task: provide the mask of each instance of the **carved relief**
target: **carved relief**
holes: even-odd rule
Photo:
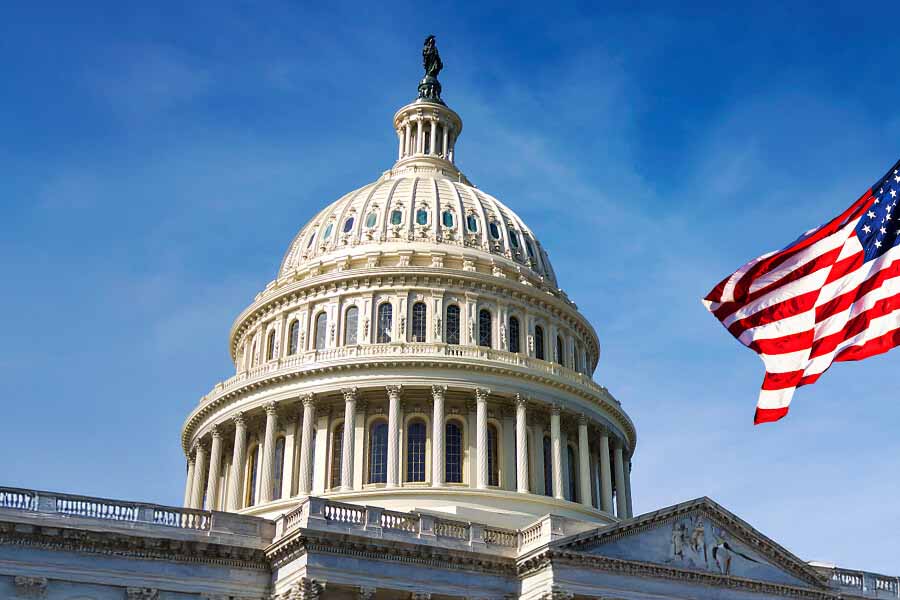
[[[16,576],[14,580],[17,596],[27,598],[40,598],[45,596],[48,583],[48,579],[44,577],[38,577]]]
[[[670,563],[681,563],[688,566],[718,571],[721,575],[731,575],[735,561],[748,561],[760,565],[760,561],[739,550],[730,540],[730,535],[720,528],[706,522],[702,516],[697,515],[674,521],[672,526],[671,555]],[[707,531],[711,535],[711,540],[707,538]]]

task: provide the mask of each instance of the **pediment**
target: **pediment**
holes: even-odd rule
[[[810,566],[730,512],[708,498],[700,498],[628,520],[617,525],[599,529],[559,541],[558,549],[623,560],[667,566],[674,569],[705,572],[712,574],[786,585],[826,589],[828,584]]]

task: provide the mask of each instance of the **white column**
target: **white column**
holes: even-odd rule
[[[438,155],[437,146],[437,124],[435,120],[431,118],[430,123],[430,144],[429,153],[432,155]]]
[[[387,386],[387,391],[389,400],[388,419],[387,475],[386,487],[396,487],[399,482],[399,436],[401,424],[399,416],[400,408],[400,403],[401,385]]]
[[[220,469],[222,454],[221,441],[221,433],[217,426],[213,426],[211,431],[212,439],[210,457],[210,464],[206,492],[206,504],[205,508],[208,510],[218,510],[218,496]]]
[[[519,493],[529,493],[529,471],[528,454],[527,435],[526,406],[527,403],[524,397],[517,395],[516,402],[516,449],[517,489]]]
[[[481,387],[476,390],[476,418],[477,440],[477,459],[478,463],[477,472],[477,486],[480,490],[486,488],[488,483],[488,462],[487,407],[487,398],[490,391]]]
[[[247,438],[246,424],[243,418],[243,413],[239,412],[233,418],[235,425],[235,432],[232,462],[232,472],[229,482],[227,510],[232,511],[240,510],[243,506],[244,492],[243,487],[246,456]]]
[[[552,472],[552,490],[554,498],[561,500],[565,498],[565,492],[563,484],[562,463],[562,455],[560,425],[560,406],[553,406],[550,419],[550,425]]]
[[[411,125],[408,121],[404,127],[404,138],[403,151],[405,157],[411,154],[410,147]]]
[[[286,419],[286,426],[284,450],[282,476],[281,499],[287,499],[292,497],[294,488],[293,484],[294,480],[294,460],[296,452],[296,438],[297,420],[294,412]]]
[[[590,507],[592,506],[591,491],[590,459],[588,439],[587,419],[582,415],[579,420],[578,431],[579,457],[579,468],[580,500],[583,505]]]
[[[275,443],[277,420],[276,404],[272,402],[265,406],[266,418],[266,422],[263,446],[262,463],[260,471],[260,492],[258,496],[260,505],[272,501],[274,467]]]
[[[404,136],[402,131],[398,131],[398,160],[403,159],[404,145]]]
[[[197,509],[202,508],[204,475],[206,474],[207,466],[207,453],[206,449],[202,444],[198,443],[196,447],[195,460],[195,468],[191,502],[190,507]]]
[[[311,394],[306,394],[301,398],[303,406],[303,416],[301,442],[299,475],[298,486],[298,495],[308,496],[312,488],[312,476],[313,434],[315,427],[315,413],[314,396]]]
[[[433,406],[433,414],[432,423],[433,427],[432,436],[432,487],[441,487],[444,483],[444,428],[445,414],[444,401],[446,390],[446,386],[432,386]]]
[[[445,123],[442,128],[442,155],[446,160],[448,157],[448,152],[449,130],[449,124]]]
[[[625,474],[626,503],[626,514],[628,518],[633,517],[633,510],[630,478],[631,472],[631,463],[630,459],[624,460]]]
[[[424,153],[424,124],[423,120],[418,120],[416,130],[417,130],[416,141],[416,153]]]
[[[355,426],[356,416],[356,410],[357,388],[353,387],[342,390],[345,401],[345,407],[342,442],[341,488],[344,490],[352,490],[354,459],[353,453],[354,449]]]
[[[190,503],[192,498],[193,483],[195,468],[195,459],[189,455],[187,463],[187,470],[183,504],[184,507],[190,507]]]
[[[612,489],[611,468],[608,433],[604,431],[600,439],[600,484],[601,494],[600,496],[601,510],[613,515],[614,510],[613,506]]]
[[[616,443],[614,451],[614,474],[616,486],[616,515],[620,518],[624,519],[627,515],[627,495],[624,470],[622,446]]]

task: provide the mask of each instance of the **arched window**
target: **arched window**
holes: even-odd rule
[[[330,237],[334,227],[334,223],[333,222],[328,224],[324,232],[323,239],[323,241],[328,240]]]
[[[274,468],[271,498],[274,500],[280,499],[282,495],[282,487],[284,472],[285,437],[279,437],[276,441],[275,445],[274,462]]]
[[[508,234],[511,245],[514,249],[519,249],[519,241],[517,232],[512,228],[508,228]]]
[[[466,223],[468,231],[475,234],[478,230],[478,218],[473,214],[469,214],[466,218]]]
[[[520,330],[518,317],[509,317],[509,326],[508,330],[509,340],[509,352],[516,353],[520,352]]]
[[[540,326],[535,326],[535,335],[534,339],[535,343],[535,353],[537,359],[545,360],[544,329]]]
[[[561,336],[557,336],[556,341],[556,360],[559,365],[564,365],[564,344],[563,340]]]
[[[421,226],[428,225],[428,218],[429,214],[427,209],[421,208],[416,211],[416,223]]]
[[[290,325],[289,330],[289,354],[292,355],[298,353],[299,341],[299,331],[300,325],[298,320],[294,320]]]
[[[488,486],[499,486],[499,454],[498,433],[497,428],[490,423],[487,428],[487,448]]]
[[[448,483],[462,483],[462,431],[460,425],[454,421],[447,421],[445,428],[445,481]]]
[[[391,212],[390,223],[393,225],[398,225],[402,224],[403,218],[403,214],[401,210],[396,209]]]
[[[256,484],[258,473],[259,445],[256,445],[249,454],[247,469],[247,480],[246,501],[246,506],[253,506],[256,502]]]
[[[274,329],[268,333],[267,337],[266,354],[266,359],[271,360],[275,358],[275,340],[276,338]]]
[[[423,421],[419,420],[410,423],[407,428],[407,482],[425,482],[425,477],[426,435],[426,426]]]
[[[577,472],[576,455],[572,446],[567,446],[567,454],[568,484],[568,500],[575,502],[577,501]]]
[[[391,342],[392,316],[392,305],[386,302],[379,305],[377,315],[377,343],[387,343]]]
[[[356,345],[358,342],[358,308],[355,306],[350,306],[345,313],[344,336],[344,341],[345,345]]]
[[[345,233],[349,233],[352,229],[355,219],[351,216],[344,222],[343,231]]]
[[[412,314],[412,342],[426,342],[426,333],[427,313],[426,304],[422,302],[417,302],[413,305]]]
[[[442,214],[442,222],[444,227],[449,228],[453,227],[455,222],[453,213],[449,211],[444,211]]]
[[[492,221],[489,225],[489,230],[491,235],[495,240],[499,240],[501,236],[499,226],[497,222]]]
[[[449,344],[460,344],[460,308],[456,305],[449,305],[446,310],[446,330],[445,341]]]
[[[479,346],[492,347],[492,317],[490,311],[486,309],[481,309],[479,312]]]
[[[369,475],[368,479],[369,483],[386,483],[386,474],[388,435],[388,424],[384,421],[378,421],[372,425],[370,429]]]
[[[327,315],[324,311],[317,315],[315,323],[315,350],[325,349],[327,336]]]
[[[372,211],[366,216],[365,225],[368,228],[372,228],[376,226],[377,220],[377,216],[376,212]]]
[[[333,489],[339,488],[341,484],[342,452],[344,428],[342,424],[334,428],[332,435],[331,460],[330,479],[330,487]]]
[[[545,436],[543,439],[543,451],[544,473],[544,495],[553,497],[552,454],[552,444],[549,437]]]

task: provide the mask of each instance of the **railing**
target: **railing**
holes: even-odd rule
[[[385,356],[416,356],[431,355],[437,358],[442,356],[455,358],[485,360],[521,367],[574,382],[586,387],[616,405],[621,405],[606,389],[595,382],[590,376],[548,361],[500,350],[476,346],[439,343],[411,343],[400,342],[387,344],[369,344],[308,351],[294,355],[271,360],[240,373],[216,385],[210,393],[200,399],[201,405],[214,396],[231,390],[247,381],[285,370],[291,370],[334,361]]]
[[[887,576],[869,572],[845,569],[831,566],[826,572],[830,572],[830,579],[833,585],[841,589],[851,590],[850,594],[868,598],[881,599],[900,598],[900,578]],[[823,570],[819,565],[820,570]]]
[[[519,547],[523,547],[540,539],[543,531],[543,522],[538,522],[537,524],[533,525],[526,529],[522,530],[519,535],[520,539]]]
[[[386,510],[382,512],[380,523],[383,529],[400,531],[412,533],[417,533],[420,527],[419,516],[414,514],[389,511]]]
[[[469,540],[469,524],[460,522],[441,519],[435,519],[434,528],[434,534],[439,537],[445,537],[454,539],[465,540]]]
[[[364,523],[366,511],[365,508],[356,505],[333,502],[328,502],[324,507],[324,516],[329,521],[358,525]]]
[[[11,509],[37,513],[45,513],[107,521],[141,523],[184,529],[203,531],[209,530],[211,525],[211,513],[207,511],[128,502],[67,494],[46,492],[0,487],[0,509]]]
[[[511,547],[517,547],[518,536],[516,532],[507,530],[485,527],[484,530],[484,539],[485,543]]]

